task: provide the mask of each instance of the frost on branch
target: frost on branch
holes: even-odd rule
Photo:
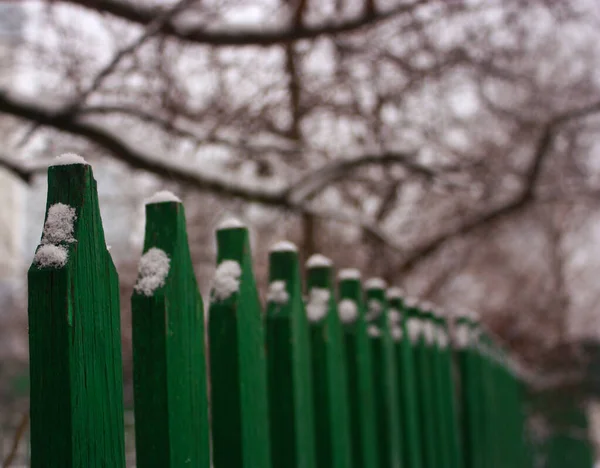
[[[267,298],[268,302],[271,302],[279,305],[283,305],[288,303],[289,299],[289,295],[286,289],[286,285],[285,281],[279,280],[270,283]]]
[[[358,316],[358,309],[355,301],[348,299],[344,299],[339,302],[338,308],[338,312],[340,319],[342,323],[348,324],[352,323],[357,320]]]
[[[68,252],[66,247],[60,245],[46,244],[40,246],[34,257],[34,263],[40,267],[47,267],[60,268],[67,264]]]
[[[320,321],[322,319],[327,315],[329,305],[330,293],[329,289],[315,288],[310,289],[310,295],[306,310],[309,321],[314,322]]]
[[[231,260],[225,260],[218,265],[213,281],[212,296],[214,300],[219,301],[226,299],[239,290],[241,273],[242,273],[241,268],[238,262]]]
[[[159,191],[155,193],[148,199],[147,198],[146,204],[153,204],[165,202],[176,202],[181,203],[181,199],[169,191],[163,190],[165,191]]]
[[[165,285],[165,280],[168,275],[170,266],[170,260],[167,255],[163,250],[152,247],[141,257],[138,270],[138,280],[133,289],[137,292],[151,297],[155,290]]]
[[[42,244],[58,244],[62,242],[66,242],[71,243],[76,241],[73,237],[74,227],[74,222],[76,218],[76,212],[74,207],[61,203],[57,203],[50,206],[44,228],[42,240]]]
[[[50,165],[53,166],[67,165],[78,164],[89,165],[86,160],[82,157],[76,154],[72,153],[65,153],[55,158],[54,162]]]

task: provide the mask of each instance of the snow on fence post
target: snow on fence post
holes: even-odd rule
[[[30,368],[31,466],[35,468],[96,468],[125,467],[121,343],[118,282],[116,270],[106,247],[99,209],[96,186],[91,167],[78,155],[63,155],[48,169],[48,190],[44,232],[28,274],[28,296]]]
[[[340,270],[338,286],[339,293],[338,312],[342,325],[344,340],[348,378],[348,387],[351,433],[352,453],[355,468],[379,468],[378,447],[378,441],[376,421],[371,349],[367,332],[365,305],[359,271],[352,269]]]
[[[366,290],[368,329],[373,357],[373,377],[374,381],[379,447],[380,467],[385,468],[399,468],[403,465],[402,429],[400,424],[403,419],[398,398],[398,384],[397,367],[388,316],[388,309],[385,294],[386,283],[380,278],[372,278],[366,282]]]
[[[213,458],[214,468],[271,468],[271,459],[265,342],[262,312],[253,272],[248,232],[247,228],[236,220],[230,220],[223,223],[217,231],[217,267],[211,292],[208,323],[210,375],[210,392]]]
[[[187,467],[210,468],[208,407],[204,337],[204,315],[202,298],[199,294],[188,245],[184,207],[179,199],[167,192],[159,192],[146,203],[146,221],[144,251],[140,261],[138,277],[131,300],[132,310],[133,364],[137,467],[144,468],[159,466],[166,468]]]
[[[446,316],[444,311],[436,308],[433,319],[435,330],[435,345],[437,350],[441,383],[441,387],[446,424],[447,434],[447,440],[449,452],[449,466],[457,468],[464,468],[464,460],[460,438],[460,427],[458,422],[457,405],[457,393],[454,374],[454,365],[452,351],[450,345],[449,331]]]
[[[312,361],[316,448],[318,468],[352,468],[350,431],[349,424],[350,420],[346,382],[347,378],[344,345],[342,338],[342,332],[333,291],[331,262],[321,255],[314,255],[306,262],[308,299],[306,308],[309,324]]]
[[[314,429],[314,421],[308,322],[305,314],[302,296],[302,285],[296,247],[288,242],[280,242],[271,248],[270,259],[270,284],[267,300],[266,331],[267,364],[268,370],[271,442],[272,468],[314,468],[316,463]]]
[[[400,404],[403,417],[404,453],[404,468],[424,468],[422,454],[421,427],[422,422],[419,414],[417,386],[412,345],[407,325],[407,316],[403,298],[403,292],[398,288],[388,288],[387,294],[389,309],[388,315],[395,349],[397,363]]]
[[[435,396],[432,376],[433,366],[425,336],[426,326],[417,300],[409,297],[405,301],[405,308],[408,334],[411,341],[414,361],[415,377],[418,397],[418,408],[420,419],[422,454],[423,465],[428,468],[443,466],[442,455],[435,427],[438,422],[435,415]]]

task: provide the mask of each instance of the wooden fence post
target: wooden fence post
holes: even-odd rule
[[[403,416],[404,454],[404,468],[423,468],[421,432],[421,420],[418,409],[418,401],[417,386],[412,346],[407,326],[407,316],[403,298],[403,292],[398,288],[388,288],[387,294],[389,306],[388,315],[395,347],[398,370],[398,377],[401,412]]]
[[[415,374],[419,398],[418,405],[421,422],[421,436],[423,464],[427,468],[437,468],[443,466],[440,448],[435,427],[437,423],[435,416],[435,395],[433,381],[433,367],[426,342],[425,331],[425,324],[420,312],[418,300],[409,297],[405,301],[405,308],[407,316],[407,330],[412,344],[415,367]]]
[[[368,336],[365,315],[365,306],[359,271],[352,269],[340,270],[338,286],[339,296],[338,311],[343,330],[348,376],[348,388],[352,445],[352,457],[355,468],[379,468],[378,447],[378,439],[376,421],[371,349]]]
[[[106,247],[99,209],[96,186],[91,167],[78,155],[63,155],[48,169],[48,192],[44,232],[28,274],[29,300],[30,398],[31,420],[31,466],[35,468],[100,468],[125,466],[121,344],[118,282],[116,270]]]
[[[144,252],[140,260],[138,278],[131,301],[132,311],[133,363],[136,449],[136,463],[139,468],[160,467],[168,468],[185,467],[210,468],[209,429],[204,334],[204,312],[202,299],[199,293],[189,250],[184,208],[180,200],[168,192],[159,192],[146,204],[146,220]]]
[[[267,301],[266,332],[272,460],[273,468],[314,468],[316,463],[315,450],[312,381],[309,342],[309,330],[302,297],[302,285],[296,247],[288,242],[281,242],[273,246],[270,255],[270,283]]]
[[[213,458],[214,468],[271,468],[270,453],[266,358],[262,312],[253,272],[247,228],[234,220],[224,222],[217,231],[217,268],[211,293],[208,324],[209,332],[210,392]]]
[[[320,255],[313,255],[307,262],[308,301],[306,307],[310,328],[315,414],[315,430],[318,468],[352,468],[350,440],[348,397],[346,384],[347,376],[344,346],[341,327],[332,286],[332,268],[330,260]]]
[[[402,437],[400,423],[402,419],[398,396],[398,385],[395,352],[388,317],[388,309],[385,294],[386,283],[379,278],[372,278],[366,282],[366,286],[368,330],[372,349],[377,420],[378,426],[380,468],[398,468],[402,466]]]

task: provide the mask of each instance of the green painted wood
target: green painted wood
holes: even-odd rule
[[[419,413],[417,386],[412,345],[407,326],[407,315],[402,296],[397,295],[388,296],[390,324],[399,327],[399,333],[393,336],[397,360],[400,403],[403,427],[404,443],[404,468],[423,468],[421,432],[421,419]],[[396,322],[393,318],[396,313],[398,314]]]
[[[302,286],[297,251],[290,247],[272,251],[270,255],[270,295],[268,299],[266,321],[266,335],[269,391],[271,443],[272,463],[274,468],[314,468],[316,463],[314,432],[314,422],[311,367],[309,343],[309,330],[302,297]]]
[[[36,259],[52,251],[68,252],[68,258],[63,266],[40,266],[35,259],[28,272],[29,301],[30,399],[31,421],[31,466],[35,468],[100,468],[125,466],[121,347],[118,280],[114,265],[106,248],[98,202],[96,185],[91,166],[84,164],[51,166],[48,171],[48,190],[45,227],[52,223],[48,216],[52,206],[61,203],[73,208],[76,218],[73,225],[72,242],[66,241],[69,236],[59,235],[44,239],[36,251]]]
[[[133,367],[135,416],[136,462],[139,468],[159,467],[163,468],[188,467],[208,468],[210,464],[209,430],[204,333],[204,312],[202,299],[199,293],[189,250],[184,207],[180,202],[160,202],[146,205],[146,223],[144,249],[137,286],[131,298],[132,309]],[[148,276],[146,261],[155,253],[158,248],[169,259],[168,274],[154,291],[139,289],[157,276]]]
[[[354,320],[341,320],[343,329],[348,373],[348,388],[350,415],[352,455],[355,468],[378,468],[379,464],[374,390],[371,348],[367,332],[366,313],[361,283],[359,277],[346,277],[339,281],[338,286],[340,303],[337,308],[341,310],[344,306],[348,300],[355,305],[357,315]]]
[[[317,468],[348,468],[352,466],[350,428],[350,419],[344,346],[340,321],[336,309],[336,304],[332,286],[332,270],[330,266],[323,265],[311,266],[309,258],[307,273],[308,301],[306,308],[309,320],[312,360],[316,445],[317,453]],[[319,309],[324,306],[326,310],[322,317]]]
[[[245,227],[220,228],[217,232],[217,272],[211,294],[208,324],[210,374],[210,391],[213,457],[214,468],[271,468],[267,384],[267,370],[265,350],[265,335],[260,303],[252,268],[248,232]],[[232,285],[234,290],[228,296],[227,291]]]
[[[415,374],[419,398],[418,406],[421,423],[421,435],[420,439],[422,444],[423,466],[427,468],[437,468],[442,466],[440,449],[435,428],[437,423],[435,415],[435,396],[432,375],[433,365],[428,346],[425,339],[423,322],[417,301],[408,298],[405,303],[407,327],[413,350]]]
[[[378,428],[380,468],[397,468],[402,466],[403,450],[402,444],[401,413],[398,396],[399,392],[395,351],[388,319],[388,310],[384,286],[375,285],[382,282],[370,280],[367,284],[366,294],[368,307],[369,331],[373,360],[373,374],[375,390],[376,410]]]

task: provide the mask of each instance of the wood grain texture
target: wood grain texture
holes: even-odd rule
[[[302,286],[297,253],[293,251],[275,251],[270,253],[270,282],[283,281],[288,298],[286,303],[278,303],[272,300],[267,303],[266,334],[269,392],[271,443],[272,463],[274,468],[314,468],[316,463],[311,361],[309,342],[309,330],[302,295]]]
[[[384,289],[370,288],[365,292],[370,316],[373,317],[368,326],[377,328],[378,334],[369,334],[373,359],[373,378],[375,389],[375,396],[379,446],[380,468],[398,468],[402,466],[403,452],[403,440],[401,422],[403,418],[399,403],[398,392],[399,394],[396,356],[388,319],[388,309]],[[375,308],[379,309],[379,315],[374,314]]]
[[[29,296],[30,390],[31,425],[31,466],[35,468],[96,468],[125,467],[121,343],[118,283],[115,267],[106,248],[97,197],[96,183],[90,165],[75,164],[49,167],[46,216],[51,205],[61,203],[74,207],[76,214],[73,235],[75,242],[61,242],[62,247],[68,249],[68,262],[62,267],[40,267],[34,263],[28,273]]]
[[[357,305],[358,317],[354,322],[342,325],[346,355],[348,375],[347,383],[348,387],[352,457],[355,468],[375,468],[379,467],[377,424],[375,409],[375,394],[373,382],[373,374],[371,348],[367,332],[365,304],[360,279],[347,278],[338,282],[339,300],[351,300]]]
[[[330,292],[327,314],[322,320],[309,323],[312,359],[314,404],[315,412],[315,432],[317,455],[317,468],[352,468],[351,450],[349,402],[346,383],[347,375],[344,346],[341,327],[337,311],[332,282],[332,272],[330,267],[308,268],[307,283],[309,295],[313,288],[325,289]]]
[[[404,468],[423,468],[422,454],[421,427],[422,422],[419,413],[417,386],[412,345],[410,339],[407,328],[407,312],[401,297],[389,298],[389,308],[401,312],[401,321],[400,325],[402,332],[401,338],[394,341],[398,370],[399,397],[403,428],[404,444]]]
[[[253,272],[248,233],[244,226],[217,230],[217,265],[227,260],[235,261],[241,266],[241,273],[239,290],[223,300],[215,298],[213,289],[209,311],[210,394],[213,454],[214,468],[271,468],[271,457],[267,385],[267,370],[265,350],[265,337],[262,312]]]
[[[199,293],[189,250],[184,207],[180,202],[164,202],[146,205],[146,223],[144,253],[153,248],[163,249],[170,261],[168,275],[163,286],[157,289],[150,296],[134,291],[132,298],[132,318],[134,381],[135,425],[137,464],[138,468],[176,468],[191,467],[210,468],[209,426],[205,354],[204,349],[204,322],[203,303]]]

